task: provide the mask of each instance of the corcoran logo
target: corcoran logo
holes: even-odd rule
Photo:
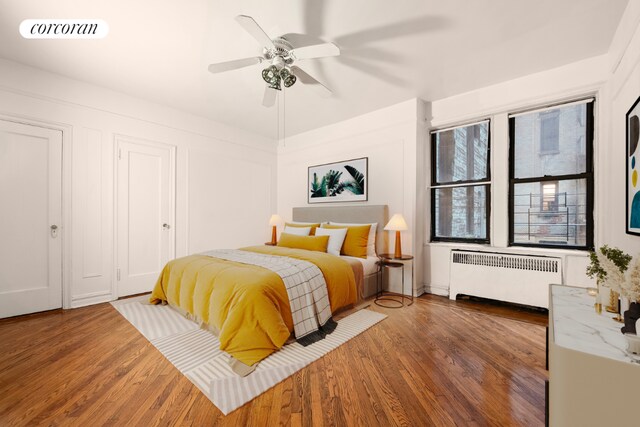
[[[20,33],[24,38],[33,39],[98,39],[103,38],[108,34],[109,30],[108,24],[104,20],[98,19],[27,19],[21,22],[19,29]]]

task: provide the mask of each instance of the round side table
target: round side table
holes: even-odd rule
[[[413,304],[413,289],[410,285],[410,296],[406,296],[405,283],[405,265],[403,261],[411,261],[412,277],[413,279],[413,256],[409,255],[403,255],[399,258],[395,258],[393,254],[379,254],[378,268],[377,273],[377,288],[376,297],[374,301],[376,305],[387,308],[399,308]],[[391,293],[384,290],[384,268],[402,268],[402,294]]]

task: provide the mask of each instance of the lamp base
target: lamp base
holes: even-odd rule
[[[274,245],[274,247],[277,243],[277,226],[273,225],[275,226],[272,226],[272,232],[271,245]]]
[[[396,231],[395,243],[395,247],[394,258],[398,259],[402,259],[401,242],[400,231]]]

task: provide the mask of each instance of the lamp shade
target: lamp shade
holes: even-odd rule
[[[279,215],[275,214],[273,214],[270,219],[269,221],[269,225],[272,226],[277,226],[281,224],[282,223],[282,219]]]
[[[384,230],[393,231],[405,231],[409,229],[405,220],[401,214],[394,214],[390,220],[384,228]]]

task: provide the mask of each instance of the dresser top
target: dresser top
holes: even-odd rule
[[[626,353],[627,343],[625,336],[619,331],[623,325],[612,320],[613,315],[604,311],[600,315],[596,313],[594,307],[595,297],[588,295],[585,288],[557,285],[551,285],[551,302],[552,308],[554,340],[555,344],[570,349],[627,363],[640,364],[640,357]]]

